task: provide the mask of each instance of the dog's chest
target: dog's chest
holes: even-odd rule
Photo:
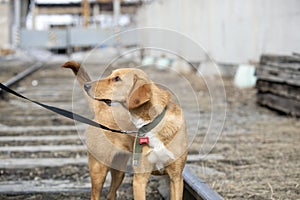
[[[162,169],[167,161],[171,159],[174,160],[175,158],[173,153],[167,149],[161,140],[150,131],[150,132],[145,135],[149,138],[149,145],[151,148],[146,154],[148,159],[151,164],[155,165],[158,170]]]
[[[158,170],[162,169],[167,161],[171,159],[174,160],[175,158],[173,153],[166,148],[166,147],[161,140],[157,137],[156,132],[157,134],[156,128],[154,128],[154,129],[144,135],[144,136],[149,138],[149,143],[150,149],[146,154],[146,155],[148,159],[151,164],[155,165]],[[134,125],[138,128],[140,128],[144,126],[145,125],[150,123],[150,121],[144,120],[140,118],[138,118],[132,117],[132,121]]]

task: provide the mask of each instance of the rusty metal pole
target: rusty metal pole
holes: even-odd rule
[[[21,4],[19,0],[14,0],[14,16],[13,33],[13,44],[14,48],[17,48],[19,45],[19,34],[21,22]]]
[[[83,24],[86,27],[90,26],[89,25],[90,11],[90,7],[89,0],[82,0],[82,6],[81,4],[82,8]]]
[[[120,14],[120,0],[113,0],[113,23],[114,33],[116,33],[120,32],[119,22]],[[120,46],[121,44],[120,37],[119,34],[116,38],[116,46],[118,54],[122,53],[121,52]]]

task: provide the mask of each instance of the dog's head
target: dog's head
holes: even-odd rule
[[[88,104],[91,110],[95,115],[95,119],[102,123],[107,125],[112,128],[119,129],[128,130],[132,130],[134,127],[130,120],[127,109],[123,109],[123,106],[119,105],[112,107],[107,106],[110,105],[109,100],[105,101],[106,100],[100,101],[96,98],[97,96],[94,89],[98,81],[92,82],[90,77],[88,73],[83,66],[81,67],[80,63],[73,61],[68,61],[62,65],[63,68],[67,68],[71,69],[76,76],[76,78],[80,86],[85,92],[88,102]],[[117,78],[116,78],[115,82],[118,81]]]
[[[170,98],[170,93],[157,87],[151,82],[146,73],[141,70],[132,68],[124,68],[113,71],[112,74],[105,78],[104,79],[92,82],[87,82],[84,87],[89,96],[97,100],[105,102],[109,105],[113,102],[118,102],[124,104],[129,110],[137,108],[149,102],[166,105]]]

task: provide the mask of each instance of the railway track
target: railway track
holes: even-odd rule
[[[77,128],[84,130],[85,126],[75,127],[72,121],[68,120],[44,110],[26,101],[12,97],[7,101],[1,100],[0,105],[1,110],[0,133],[0,199],[75,199],[89,199],[90,187],[90,181],[88,171],[86,150],[78,136]],[[24,95],[39,101],[67,109],[71,111],[72,99],[73,77],[68,70],[59,70],[59,65],[49,64],[42,68],[43,63],[37,63],[25,72],[19,74],[8,81],[5,85],[13,86],[22,79],[22,83],[16,89]],[[187,166],[183,171],[184,181],[184,199],[189,200],[197,199],[210,200],[214,200],[223,199],[220,195],[211,189],[207,184],[192,173]],[[128,174],[125,178],[118,192],[119,199],[132,199],[132,191],[131,186],[132,174]],[[147,189],[147,199],[163,199],[162,195],[157,189],[160,183],[159,178],[152,178]],[[109,178],[105,187],[108,187]],[[105,199],[106,188],[103,195]]]

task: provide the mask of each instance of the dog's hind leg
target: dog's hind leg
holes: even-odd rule
[[[107,198],[109,200],[115,200],[116,198],[116,194],[117,190],[122,182],[124,178],[125,174],[125,172],[114,169],[112,169],[110,170],[112,178],[112,179],[110,187]]]
[[[100,199],[100,195],[105,181],[108,170],[108,167],[95,159],[90,153],[88,162],[89,166],[91,181],[92,185],[91,194],[91,200],[98,200]]]
[[[116,199],[116,192],[122,182],[124,178],[125,173],[127,166],[128,161],[130,157],[128,154],[120,153],[116,155],[115,155],[112,161],[110,170],[112,178],[112,179],[107,199],[112,200]]]

